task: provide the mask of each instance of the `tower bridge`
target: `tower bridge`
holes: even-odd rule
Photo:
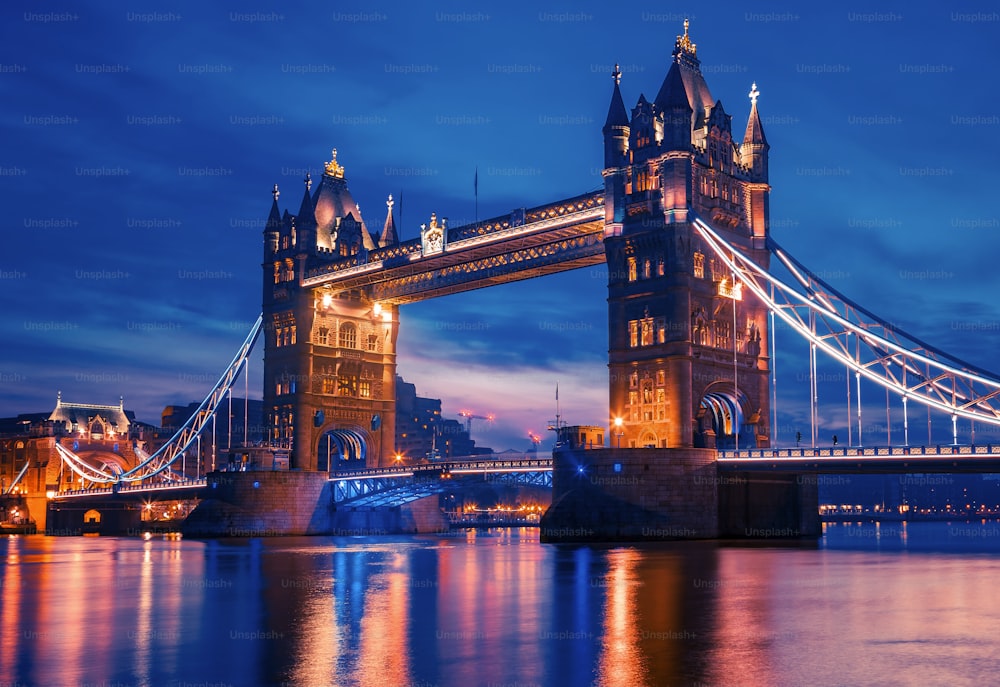
[[[297,215],[279,209],[277,188],[265,230],[263,311],[265,332],[264,404],[272,439],[293,444],[292,466],[307,470],[323,467],[323,436],[345,432],[363,438],[364,449],[348,449],[348,461],[383,466],[392,458],[384,438],[394,430],[394,391],[399,307],[407,303],[606,262],[609,269],[610,407],[624,447],[711,447],[743,444],[766,446],[769,440],[768,345],[767,307],[743,288],[702,237],[693,221],[700,216],[765,270],[768,264],[768,147],[756,105],[759,93],[754,86],[743,137],[734,135],[731,115],[713,98],[702,75],[696,49],[685,31],[675,45],[674,58],[653,102],[641,95],[630,116],[625,107],[616,68],[604,132],[604,189],[455,228],[434,215],[421,226],[420,238],[400,243],[390,198],[380,233],[370,231],[348,189],[346,170],[333,153],[315,190],[308,175]]]
[[[62,459],[99,484],[164,478],[184,447],[204,428],[242,367],[259,331],[264,339],[264,409],[268,443],[289,450],[291,472],[226,476],[230,503],[210,517],[240,518],[238,503],[259,503],[266,490],[277,505],[291,501],[343,503],[352,498],[383,502],[386,492],[419,494],[417,474],[392,474],[399,309],[409,303],[601,263],[608,264],[609,448],[559,448],[544,473],[551,476],[555,499],[541,526],[551,532],[591,531],[596,538],[642,538],[641,531],[672,532],[678,537],[739,536],[740,531],[784,529],[806,537],[818,534],[815,485],[800,483],[795,476],[825,468],[849,470],[996,469],[993,448],[973,447],[966,453],[910,446],[908,433],[885,455],[861,448],[862,380],[901,398],[905,427],[909,402],[950,415],[956,448],[958,420],[1000,425],[1000,380],[902,332],[837,292],[786,253],[769,234],[769,147],[758,110],[759,90],[751,83],[745,125],[739,127],[707,85],[686,22],[653,100],[640,93],[632,110],[625,109],[620,70],[614,69],[604,134],[603,189],[457,227],[434,214],[422,224],[419,239],[399,241],[391,195],[378,232],[365,222],[348,188],[346,171],[334,150],[316,186],[307,174],[296,214],[281,209],[277,185],[264,231],[262,318],[199,411],[166,449],[117,474],[84,466],[69,451]],[[854,397],[848,384],[848,412],[857,411],[858,435],[832,455],[780,454],[771,448],[777,410],[774,326],[777,317],[809,346],[811,450],[818,451],[817,352],[827,354],[858,380]],[[282,531],[311,531],[319,512],[309,506],[294,527],[275,519]],[[374,472],[330,479],[334,444],[340,466]],[[779,279],[771,263],[791,275]],[[540,472],[526,464],[514,472]]]

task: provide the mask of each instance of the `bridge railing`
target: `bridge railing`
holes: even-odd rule
[[[444,472],[464,473],[469,472],[551,471],[552,467],[552,458],[533,458],[535,459],[481,460],[429,463],[395,467],[377,468],[330,473],[330,481],[357,480],[398,476],[404,477],[429,476]]]
[[[875,447],[815,447],[775,448],[728,450],[718,451],[718,460],[759,460],[805,458],[840,458],[847,457],[870,458],[879,458],[903,456],[919,456],[938,457],[944,455],[967,456],[1000,456],[1000,445],[954,445]]]
[[[144,485],[140,483],[122,483],[116,487],[93,487],[85,489],[73,489],[56,492],[52,497],[56,499],[77,497],[84,496],[134,493],[138,492],[163,491],[177,489],[195,488],[207,486],[205,478],[186,478],[172,481],[168,483],[161,483],[153,485]]]

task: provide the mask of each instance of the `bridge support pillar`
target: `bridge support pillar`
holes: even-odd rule
[[[786,539],[815,538],[821,535],[816,479],[790,473],[742,474],[719,473],[715,449],[693,448],[653,449],[614,449],[564,450],[553,452],[553,503],[541,520],[541,541],[626,541],[704,539]]]
[[[822,534],[818,506],[818,482],[815,475],[774,472],[762,473],[721,473],[718,478],[719,490],[719,533],[722,538],[761,539],[818,538]]]
[[[211,472],[206,476],[208,487],[207,496],[190,514],[182,527],[183,535],[198,537],[252,537],[317,534],[329,534],[332,527],[332,490],[326,473],[289,471],[252,471],[248,472]]]
[[[660,449],[612,449],[566,450],[553,452],[553,502],[541,521],[541,541],[621,541],[695,539],[712,539],[718,537],[716,470],[714,449],[688,448]]]
[[[333,528],[331,534],[339,536],[375,536],[393,534],[430,534],[450,531],[439,504],[439,496],[435,494],[403,505],[388,507],[363,507],[354,508],[347,506],[338,507],[334,515]]]
[[[45,512],[45,534],[52,536],[78,536],[84,534],[97,534],[113,536],[136,536],[142,533],[141,509],[139,504],[115,499],[111,497],[106,500],[81,502],[71,499],[60,501],[48,501],[41,505],[41,512]],[[40,525],[38,531],[43,531]]]

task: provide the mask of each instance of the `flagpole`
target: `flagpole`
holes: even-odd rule
[[[475,222],[478,226],[478,166],[476,166],[474,180],[475,209]]]
[[[559,397],[558,380],[556,386],[555,396],[556,404],[556,421],[557,441],[559,436],[560,424],[560,419],[561,417],[560,412],[559,401]]]

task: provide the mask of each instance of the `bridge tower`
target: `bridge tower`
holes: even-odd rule
[[[683,35],[677,37],[669,70],[653,102],[641,95],[629,116],[620,91],[621,74],[616,66],[611,104],[603,131],[605,146],[605,244],[609,276],[609,342],[611,447],[755,447],[769,444],[768,341],[768,310],[742,289],[699,237],[691,222],[698,216],[766,268],[768,261],[768,146],[757,110],[757,85],[750,90],[750,114],[742,140],[734,140],[730,116],[710,94],[685,20]]]
[[[309,174],[297,215],[279,211],[277,184],[273,191],[274,199],[264,231],[263,287],[264,339],[264,411],[269,441],[291,447],[291,467],[309,471],[334,468],[341,459],[357,465],[377,466],[390,461],[394,451],[397,308],[377,301],[365,287],[340,292],[327,286],[313,288],[301,285],[305,276],[331,267],[346,268],[366,262],[369,250],[398,243],[390,197],[384,230],[373,240],[348,189],[343,166],[338,163],[335,149],[315,191]]]

